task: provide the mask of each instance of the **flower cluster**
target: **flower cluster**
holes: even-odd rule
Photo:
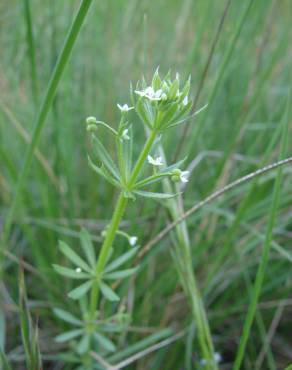
[[[189,98],[190,80],[188,80],[180,89],[180,76],[177,74],[175,79],[172,80],[169,72],[164,79],[161,79],[157,68],[153,77],[151,85],[149,87],[144,80],[134,91],[134,96],[138,96],[138,100],[136,104],[136,110],[142,120],[149,128],[154,129],[158,132],[161,132],[171,127],[173,127],[183,122],[185,117],[189,113],[192,103]]]

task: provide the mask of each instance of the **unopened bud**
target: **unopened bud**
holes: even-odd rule
[[[97,123],[97,119],[95,117],[91,116],[90,116],[86,118],[86,124],[89,125],[95,124]]]

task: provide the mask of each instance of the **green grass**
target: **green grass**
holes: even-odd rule
[[[162,140],[165,155],[170,160],[180,151],[179,159],[188,156],[185,166],[194,166],[190,180],[182,195],[183,205],[175,202],[168,208],[152,200],[129,202],[122,226],[130,235],[138,235],[142,250],[171,221],[219,188],[278,159],[281,148],[281,127],[286,123],[287,157],[291,156],[291,118],[285,113],[291,84],[291,3],[287,0],[231,1],[218,35],[217,31],[228,1],[199,0],[169,1],[123,0],[95,1],[84,1],[75,25],[71,28],[81,1],[24,1],[0,4],[0,225],[3,240],[0,331],[0,346],[14,369],[25,369],[25,350],[19,329],[21,317],[19,310],[19,263],[24,267],[27,301],[34,327],[39,326],[38,335],[44,369],[77,369],[75,358],[64,355],[67,349],[54,342],[55,336],[72,328],[52,314],[52,307],[72,308],[72,314],[79,315],[79,309],[65,294],[73,288],[71,282],[55,273],[51,264],[67,264],[58,249],[58,239],[65,240],[79,253],[79,230],[84,226],[91,234],[98,252],[101,245],[100,233],[109,221],[117,199],[114,189],[87,166],[85,117],[93,115],[117,128],[119,118],[116,103],[129,103],[129,82],[135,83],[143,74],[150,77],[159,64],[161,73],[171,70],[185,77],[191,74],[192,96],[198,95],[197,109],[208,102],[208,108],[188,123],[187,136],[183,126],[168,133]],[[283,369],[291,363],[292,342],[291,291],[291,164],[282,167],[282,182],[274,170],[232,189],[186,218],[185,223],[139,256],[140,269],[135,279],[118,285],[117,291],[124,299],[121,305],[102,304],[103,313],[108,316],[124,308],[133,317],[129,330],[111,337],[118,347],[116,354],[106,357],[108,363],[114,364],[126,361],[128,369],[199,369],[198,342],[191,290],[193,272],[203,301],[215,349],[222,357],[221,369]],[[137,143],[134,149],[137,156],[144,139],[144,132],[138,121],[133,123]],[[118,237],[118,253],[126,252],[128,243]],[[103,130],[99,130],[100,139],[108,149],[113,150]],[[206,64],[210,64],[201,86]],[[268,332],[273,334],[267,345]]]

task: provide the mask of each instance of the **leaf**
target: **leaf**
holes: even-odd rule
[[[120,175],[118,169],[116,165],[105,148],[95,135],[94,135],[92,139],[93,141],[93,149],[95,154],[99,159],[111,173],[119,182],[120,180]]]
[[[83,334],[84,330],[82,329],[76,329],[74,330],[73,330],[63,333],[59,335],[55,338],[55,341],[59,343],[65,342],[72,339],[77,337]]]
[[[79,326],[83,325],[82,321],[77,318],[70,313],[62,309],[56,308],[54,308],[53,311],[56,316],[62,320],[66,322],[74,325]]]
[[[133,268],[117,271],[104,275],[104,279],[114,280],[118,279],[122,279],[130,276],[134,274],[138,269],[138,267]]]
[[[6,356],[1,347],[0,348],[0,356],[1,362],[0,360],[0,365],[2,365],[1,369],[4,370],[12,370],[12,368],[9,363],[7,356]]]
[[[289,366],[284,369],[285,370],[292,370],[292,364],[289,364],[291,365],[287,365]]]
[[[95,332],[93,335],[96,340],[104,349],[109,351],[110,352],[114,352],[116,348],[112,341],[107,338],[103,335],[99,333]]]
[[[162,121],[161,121],[159,125],[159,129],[162,130],[168,127],[172,121],[175,116],[178,109],[178,105],[175,101],[175,103],[172,103],[169,108],[163,115]]]
[[[96,256],[93,244],[89,233],[84,229],[82,229],[80,233],[81,245],[83,250],[85,254],[89,264],[94,268],[96,263]]]
[[[126,262],[134,256],[137,252],[138,248],[136,247],[137,248],[132,248],[128,251],[113,261],[108,265],[106,267],[104,271],[106,273],[116,269],[116,268],[120,266]]]
[[[73,263],[78,267],[79,267],[88,272],[91,273],[91,269],[90,268],[85,261],[80,258],[67,244],[62,241],[60,241],[59,244],[60,249],[63,254]]]
[[[144,197],[156,199],[169,199],[177,196],[178,194],[179,193],[174,194],[164,193],[157,193],[145,191],[138,190],[134,190],[136,191],[132,191],[136,194]]]
[[[84,354],[88,350],[90,342],[90,335],[86,334],[85,333],[81,340],[77,346],[77,351],[80,355]]]
[[[128,129],[128,134],[130,138],[129,140],[123,140],[122,143],[123,159],[124,157],[125,168],[126,178],[128,179],[130,176],[132,166],[132,162],[133,144],[133,135],[131,125]]]
[[[112,302],[119,301],[120,299],[118,295],[106,284],[102,282],[99,283],[100,289],[105,298]]]
[[[20,322],[22,339],[27,367],[29,369],[37,369],[41,368],[41,359],[38,341],[38,334],[37,327],[35,330],[33,327],[30,314],[27,303],[27,299],[26,295],[24,277],[22,272],[20,272],[19,291],[19,302]]]
[[[179,161],[164,168],[162,168],[161,173],[167,172],[171,172],[173,170],[177,168],[180,168],[185,161],[186,161],[187,157],[186,157],[181,160],[179,160]]]
[[[139,98],[136,104],[135,109],[139,117],[142,121],[144,123],[148,126],[149,129],[153,128],[152,127],[151,121],[148,116],[150,114],[145,111],[145,106],[144,106],[141,98]]]
[[[167,173],[165,170],[164,172],[160,172],[154,175],[150,176],[149,177],[144,179],[140,181],[135,184],[135,188],[144,187],[144,186],[152,184],[156,182],[161,181],[166,177],[171,175],[171,173]]]
[[[91,280],[82,284],[68,293],[68,296],[73,299],[75,300],[80,298],[87,293],[91,286],[92,286],[92,282]]]
[[[56,272],[61,275],[64,276],[74,279],[87,279],[91,277],[88,273],[78,272],[75,270],[65,267],[59,265],[53,264],[53,267]]]
[[[104,170],[103,166],[99,167],[95,165],[89,156],[88,157],[88,161],[89,165],[96,173],[100,175],[104,178],[110,183],[114,186],[119,187],[120,187],[120,183],[113,178],[109,173]]]
[[[5,347],[6,327],[5,314],[3,309],[0,309],[0,349]]]

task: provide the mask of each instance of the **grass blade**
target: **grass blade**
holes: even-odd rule
[[[254,320],[259,299],[268,263],[273,233],[273,229],[275,222],[280,196],[282,177],[282,170],[280,166],[275,181],[272,200],[271,207],[267,229],[266,238],[264,244],[260,263],[257,272],[250,304],[248,309],[238,350],[233,368],[233,370],[239,370],[241,366],[246,348],[247,343],[250,336],[251,327]],[[289,110],[290,96],[287,103],[287,114],[285,114],[285,120],[283,123],[283,128],[280,155],[280,160],[285,157],[285,153],[287,152],[288,142],[288,132],[291,107]]]
[[[24,164],[19,175],[15,189],[12,203],[7,215],[3,229],[2,240],[2,248],[5,248],[5,246],[12,224],[21,196],[23,186],[27,177],[32,161],[34,152],[36,148],[49,111],[51,107],[60,81],[72,51],[74,45],[79,34],[92,1],[93,0],[83,0],[66,38],[64,45],[57,62],[48,85],[45,95],[35,122],[31,143],[27,150],[24,161]]]
[[[31,83],[32,87],[32,92],[35,103],[37,103],[38,95],[37,71],[36,64],[35,47],[32,22],[31,15],[30,0],[24,0],[24,9],[27,32],[27,34],[28,54],[30,63]]]

